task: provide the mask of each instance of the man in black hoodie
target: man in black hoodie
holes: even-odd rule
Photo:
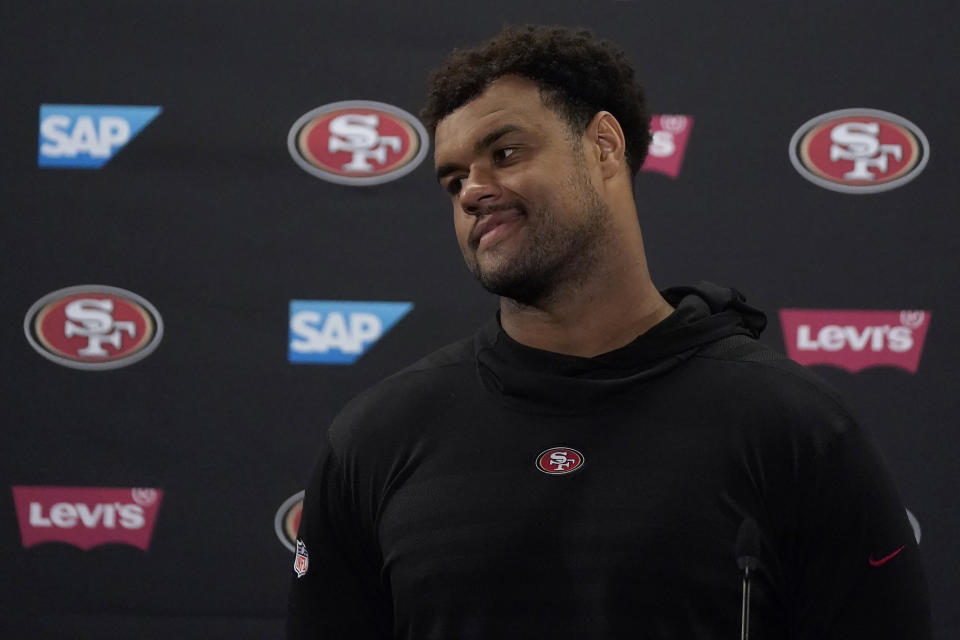
[[[423,118],[434,134],[437,179],[451,197],[456,233],[467,265],[486,289],[501,296],[500,313],[472,337],[448,346],[375,386],[348,404],[329,429],[305,497],[291,597],[291,638],[730,638],[740,628],[741,584],[736,540],[746,521],[757,527],[740,552],[757,558],[751,605],[751,631],[758,638],[929,638],[929,612],[918,550],[902,504],[876,450],[832,391],[803,369],[755,341],[766,320],[735,291],[708,284],[658,291],[649,276],[631,187],[650,140],[643,96],[621,52],[586,32],[535,27],[507,30],[477,50],[457,51],[434,76]]]

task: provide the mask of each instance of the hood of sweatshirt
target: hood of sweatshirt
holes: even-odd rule
[[[576,413],[596,409],[597,403],[642,382],[662,375],[686,361],[703,347],[728,336],[744,335],[757,339],[767,323],[764,313],[746,304],[744,296],[734,289],[704,282],[694,285],[666,289],[660,292],[675,310],[672,314],[624,347],[590,358],[567,355],[527,347],[511,339],[500,326],[499,315],[484,326],[475,337],[475,353],[479,373],[486,388],[509,404],[547,413]]]

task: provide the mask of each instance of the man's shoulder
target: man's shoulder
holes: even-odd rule
[[[336,444],[367,436],[380,437],[406,430],[419,421],[425,421],[440,407],[449,403],[450,398],[475,385],[479,388],[480,383],[476,373],[473,337],[468,337],[440,348],[408,366],[380,381],[359,394],[346,404],[330,427],[330,439]]]
[[[696,354],[697,358],[729,363],[728,371],[737,370],[741,372],[735,379],[749,377],[754,384],[781,386],[796,386],[798,390],[806,389],[812,394],[824,396],[833,402],[842,403],[839,392],[809,369],[800,365],[783,354],[748,336],[742,335],[735,335],[711,343]]]
[[[710,344],[699,352],[696,357],[719,367],[721,371],[713,374],[718,390],[743,398],[756,416],[779,419],[770,420],[770,424],[792,425],[792,429],[815,434],[819,449],[852,427],[857,429],[856,422],[839,391],[809,369],[800,365],[779,352],[748,336],[732,336]]]
[[[444,346],[434,351],[383,380],[378,386],[393,383],[403,384],[402,383],[421,376],[443,376],[446,370],[452,367],[471,367],[475,361],[475,336],[469,336]]]

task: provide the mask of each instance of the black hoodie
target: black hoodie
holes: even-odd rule
[[[497,322],[489,322],[475,338],[474,347],[480,374],[486,385],[504,400],[518,406],[529,404],[543,411],[560,413],[581,411],[592,412],[609,397],[669,371],[691,357],[703,346],[731,336],[744,335],[757,338],[767,323],[764,313],[745,304],[743,296],[734,290],[703,282],[694,287],[676,287],[660,292],[675,310],[670,316],[623,348],[591,358],[563,355],[524,346],[510,339]]]
[[[592,359],[529,349],[509,338],[494,319],[471,338],[446,347],[365,392],[349,404],[331,426],[306,493],[300,531],[300,576],[293,579],[289,631],[292,638],[732,638],[740,626],[741,578],[734,543],[745,520],[755,520],[760,534],[751,552],[760,559],[751,602],[751,633],[758,638],[930,638],[929,613],[917,546],[902,505],[877,452],[833,393],[804,369],[756,342],[766,318],[735,291],[703,283],[662,292],[676,312],[628,345]]]

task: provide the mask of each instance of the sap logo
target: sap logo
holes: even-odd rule
[[[108,543],[122,543],[148,550],[163,492],[153,488],[114,489],[109,488],[13,486],[12,490],[24,548],[46,542],[62,542],[86,549]]]
[[[895,366],[914,374],[917,370],[931,316],[929,311],[804,310],[800,309],[782,309],[780,316],[789,357],[803,365],[832,365],[854,372],[873,366]]]
[[[290,336],[288,357],[291,363],[352,364],[373,344],[413,308],[413,304],[408,302],[362,302],[293,300],[290,304]]]
[[[103,166],[161,112],[161,106],[70,105],[42,104],[40,108],[40,124],[38,158],[38,166],[49,168],[82,168],[95,169]]]

